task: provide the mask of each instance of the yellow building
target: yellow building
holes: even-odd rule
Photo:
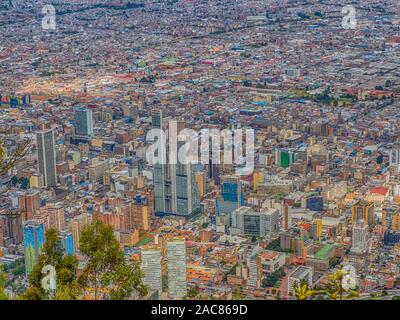
[[[33,174],[29,180],[31,189],[32,188],[41,188],[43,185],[43,178],[41,174]]]
[[[322,229],[323,223],[322,225],[322,220],[321,218],[317,218],[316,220],[315,218],[316,232],[316,236],[319,240],[322,236]]]
[[[99,147],[101,148],[103,143],[103,139],[99,138],[92,138],[91,143],[92,146],[95,147]]]
[[[357,203],[352,206],[352,223],[354,224],[355,221],[359,220],[363,220],[369,225],[371,225],[375,223],[374,210],[374,203],[370,202],[362,201],[358,201]]]
[[[254,191],[257,191],[258,187],[258,185],[264,181],[264,173],[262,172],[254,172],[253,177],[253,185]]]
[[[205,190],[205,177],[204,173],[196,173],[195,179],[199,193],[200,198],[202,198],[204,196]]]

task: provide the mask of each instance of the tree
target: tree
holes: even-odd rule
[[[303,279],[303,281],[302,279],[298,285],[296,281],[294,284],[294,294],[297,300],[306,300],[314,295],[316,292],[310,289],[307,281]]]
[[[199,293],[199,288],[196,284],[196,286],[189,289],[188,292],[188,297],[192,298],[196,297]]]
[[[330,299],[337,300],[337,299],[341,300],[345,298],[346,299],[351,299],[358,296],[358,292],[355,290],[346,289],[343,285],[343,280],[346,274],[346,271],[342,270],[338,270],[333,274],[328,276],[329,281],[327,290],[326,291],[330,298]]]
[[[77,257],[68,255],[65,257],[61,243],[59,239],[59,234],[57,230],[51,228],[46,231],[45,238],[46,240],[43,251],[39,256],[37,264],[33,268],[32,272],[28,277],[29,283],[29,287],[22,296],[22,299],[31,300],[43,300],[52,298],[58,300],[71,300],[78,299],[81,293],[77,280],[76,273],[78,262]],[[49,265],[54,266],[56,273],[56,290],[53,295],[42,287],[42,280],[47,275],[42,273],[43,267]]]
[[[16,162],[24,156],[28,150],[31,141],[26,139],[23,143],[19,144],[18,144],[16,149],[12,155],[8,157],[6,157],[5,147],[4,146],[4,141],[0,141],[0,175],[6,174],[10,169],[14,167]]]
[[[138,265],[136,262],[129,262],[125,261],[124,254],[120,247],[119,243],[114,235],[112,227],[104,224],[98,219],[94,219],[92,223],[86,226],[82,231],[80,242],[80,251],[86,258],[86,264],[81,275],[78,280],[82,288],[87,292],[92,290],[94,300],[105,299],[110,299],[121,300],[130,298],[136,291],[140,296],[144,296],[148,293],[148,289],[142,282],[142,274]]]
[[[2,265],[0,265],[0,300],[8,300],[8,299],[7,295],[5,291],[5,287],[8,279],[8,276],[4,269],[4,266]]]

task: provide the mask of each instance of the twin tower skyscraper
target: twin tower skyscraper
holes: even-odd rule
[[[181,164],[178,158],[175,164],[167,162],[167,164],[155,163],[153,167],[153,175],[155,198],[155,213],[161,216],[170,214],[189,217],[200,213],[200,198],[199,193],[195,179],[194,169],[192,164]],[[168,132],[168,125],[163,116],[163,111],[158,109],[154,109],[151,114],[152,118],[152,125],[153,129],[158,129]],[[178,121],[177,124],[178,133],[185,128],[184,123]],[[168,136],[165,148],[168,148]],[[180,142],[177,140],[178,148]]]

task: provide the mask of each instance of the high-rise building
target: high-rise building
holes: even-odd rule
[[[78,108],[76,109],[75,110],[75,131],[76,135],[89,136],[93,135],[93,119],[92,110],[87,108]]]
[[[400,231],[400,213],[399,208],[397,205],[391,204],[385,204],[382,209],[382,225],[388,229],[388,230],[397,231],[395,232]]]
[[[154,190],[155,194],[155,212],[159,215],[166,215],[170,214],[184,216],[191,216],[200,212],[200,200],[199,193],[196,182],[194,169],[192,164],[182,164],[175,153],[175,159],[169,158],[169,146],[170,142],[167,138],[164,151],[166,155],[166,164],[155,163],[153,167]],[[170,121],[167,127],[163,122],[162,110],[152,110],[152,127],[164,130],[173,126],[177,128],[177,135],[184,127],[184,122]],[[186,141],[180,138],[176,143],[178,151]],[[175,142],[171,141],[172,145]]]
[[[39,211],[40,207],[40,192],[38,191],[28,191],[18,197],[18,203],[21,214],[22,220],[32,220],[35,214]]]
[[[356,221],[360,220],[363,220],[369,225],[375,224],[374,206],[374,202],[359,201],[352,206],[352,221],[353,225]]]
[[[226,201],[237,202],[238,206],[243,206],[244,204],[244,193],[242,190],[242,185],[239,176],[224,176],[222,180],[222,187],[221,194],[224,201]]]
[[[292,163],[298,159],[298,154],[295,152],[287,150],[276,150],[275,153],[275,163],[281,167],[286,168],[288,168]]]
[[[67,255],[74,255],[75,251],[74,249],[73,238],[72,233],[67,231],[60,231],[59,236],[60,243],[63,249],[64,254]]]
[[[33,220],[28,220],[23,223],[24,237],[24,244],[25,262],[25,266],[26,274],[30,274],[38,260],[38,258],[41,253],[43,249],[45,240],[44,227],[43,223]]]
[[[360,221],[356,221],[353,227],[352,244],[351,250],[352,252],[361,254],[366,252],[368,243],[367,241],[368,237],[368,225],[362,220],[358,220]]]
[[[323,229],[322,219],[320,218],[316,218],[313,223],[312,225],[313,235],[314,238],[319,239],[322,237],[322,227]]]
[[[242,184],[240,180],[240,176],[229,175],[222,177],[221,190],[221,198],[216,198],[216,208],[218,215],[229,214],[234,210],[244,205],[244,193],[242,189]]]
[[[56,156],[54,139],[53,130],[49,130],[41,131],[37,133],[38,159],[38,163],[39,171],[42,175],[44,184],[47,187],[55,187],[57,183],[56,168]]]
[[[156,293],[157,296],[160,296],[162,292],[161,262],[161,252],[160,245],[156,245],[152,246],[143,246],[141,249],[141,269],[144,275],[143,278],[143,283],[150,288],[150,294]]]
[[[390,166],[395,168],[398,173],[400,170],[400,147],[399,145],[395,145],[391,151],[390,149],[389,160],[389,164]]]
[[[167,249],[168,271],[168,289],[169,295],[171,299],[181,299],[187,295],[187,285],[186,256],[185,237],[175,237],[167,241]]]
[[[23,239],[23,235],[22,220],[20,215],[16,211],[16,214],[1,214],[5,211],[0,211],[0,247],[7,247],[10,245],[16,245],[22,243]]]

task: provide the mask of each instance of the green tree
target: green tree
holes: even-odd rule
[[[8,300],[7,294],[5,292],[5,288],[8,278],[8,277],[7,273],[6,273],[3,265],[0,265],[0,300]]]
[[[86,259],[86,264],[78,281],[82,288],[87,292],[92,290],[94,295],[94,300],[105,299],[121,300],[130,298],[135,291],[141,296],[145,296],[148,292],[148,288],[142,283],[142,274],[138,265],[136,262],[127,262],[124,257],[124,254],[120,247],[118,240],[115,238],[112,227],[104,224],[98,219],[94,219],[92,223],[86,226],[82,231],[80,242],[80,250]]]
[[[78,299],[80,295],[80,290],[76,276],[76,272],[78,264],[78,259],[74,256],[65,256],[59,238],[59,234],[57,230],[52,228],[47,230],[45,236],[46,240],[43,251],[40,255],[37,263],[28,277],[29,283],[29,287],[20,298],[28,300],[43,300],[48,299],[71,300]],[[54,267],[56,272],[57,286],[54,296],[52,296],[42,288],[42,281],[45,275],[42,272],[43,266],[50,265]]]
[[[196,297],[199,293],[199,288],[200,287],[196,286],[191,288],[188,290],[188,297],[192,298]]]

